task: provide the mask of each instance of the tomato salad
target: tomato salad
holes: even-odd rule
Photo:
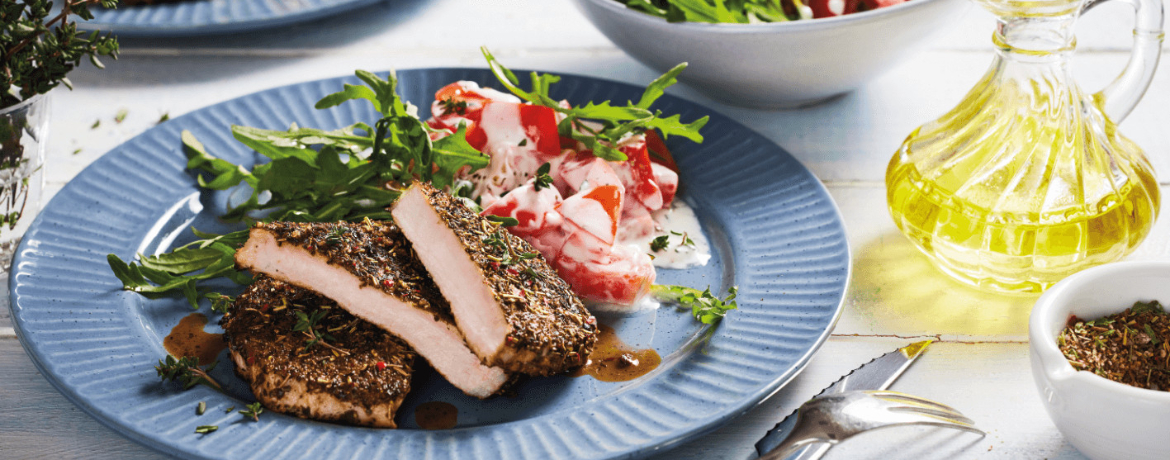
[[[468,143],[491,158],[487,167],[463,174],[464,195],[482,208],[482,214],[513,218],[516,222],[508,230],[530,242],[592,308],[628,310],[654,305],[647,295],[655,279],[655,261],[661,266],[680,267],[708,262],[710,251],[692,211],[675,200],[679,182],[676,164],[659,135],[652,129],[628,133],[609,146],[624,154],[626,160],[605,160],[580,141],[559,134],[565,115],[551,107],[532,104],[512,95],[463,80],[440,88],[432,105],[432,137],[441,138],[464,127]],[[567,101],[559,101],[561,109],[572,109]]]

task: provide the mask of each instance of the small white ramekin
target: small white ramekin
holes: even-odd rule
[[[1095,267],[1070,276],[1048,290],[1039,298],[1032,311],[1029,324],[1030,354],[1032,370],[1042,401],[1052,420],[1068,441],[1082,453],[1093,459],[1170,459],[1170,392],[1143,389],[1112,381],[1089,372],[1075,370],[1058,349],[1057,337],[1071,315],[1090,320],[1123,311],[1137,301],[1157,300],[1170,307],[1170,262],[1121,262]]]

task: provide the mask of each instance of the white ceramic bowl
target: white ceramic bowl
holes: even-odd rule
[[[614,0],[574,0],[586,17],[617,46],[647,66],[663,72],[684,61],[690,64],[678,79],[714,99],[733,105],[764,108],[790,108],[815,103],[859,87],[929,43],[932,33],[943,28],[970,6],[966,0],[913,0],[890,7],[838,17],[763,24],[668,23],[663,19],[632,10]]]
[[[1147,390],[1112,381],[1089,372],[1074,370],[1059,350],[1056,339],[1071,314],[1089,320],[1123,311],[1137,301],[1158,300],[1164,305],[1170,304],[1170,262],[1121,262],[1094,267],[1071,276],[1052,287],[1040,297],[1031,313],[1029,331],[1032,370],[1043,404],[1057,427],[1068,441],[1082,453],[1093,459],[1170,459],[1170,392]]]

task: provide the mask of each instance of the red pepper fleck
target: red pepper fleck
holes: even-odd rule
[[[586,323],[589,324],[594,324],[596,321],[595,317],[591,316],[586,319]]]
[[[263,312],[267,312],[270,307],[271,306],[267,304],[263,304],[260,309]]]
[[[514,276],[518,276],[519,275],[519,271],[514,268],[509,268],[505,271],[510,274]]]
[[[380,371],[381,371],[385,370],[386,366],[386,364],[382,361],[378,361],[376,364],[377,369]]]
[[[501,265],[497,262],[493,261],[490,264],[491,268],[494,270],[499,270],[500,266]]]
[[[394,283],[391,279],[387,278],[382,281],[382,285],[387,288],[388,288],[392,287]]]
[[[247,359],[247,363],[248,365],[252,365],[255,364],[255,357],[254,355],[250,355]]]
[[[510,343],[514,342],[514,338],[511,336],[506,336],[506,340],[505,338],[506,343]]]

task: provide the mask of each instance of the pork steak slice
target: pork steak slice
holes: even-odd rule
[[[395,428],[394,416],[409,390],[416,355],[405,343],[381,329],[350,314],[322,295],[258,274],[253,284],[235,300],[221,321],[237,374],[249,383],[256,398],[268,409],[304,418],[354,425]],[[307,330],[297,331],[298,313],[311,317],[323,314],[315,323],[316,330],[330,335],[334,339],[310,345],[311,336]]]
[[[471,348],[486,364],[529,375],[554,375],[579,367],[595,346],[597,335],[596,321],[573,292],[533,247],[497,224],[473,212],[451,195],[419,182],[403,193],[392,209],[393,218],[414,247],[418,257],[450,305],[455,320]]]
[[[340,307],[402,339],[453,385],[469,395],[484,399],[499,392],[510,377],[503,369],[486,365],[469,349],[451,317],[449,306],[416,258],[410,244],[392,223],[367,220],[361,223],[297,223],[287,222],[261,223],[250,229],[249,240],[236,253],[236,265],[319,293],[337,302]]]

